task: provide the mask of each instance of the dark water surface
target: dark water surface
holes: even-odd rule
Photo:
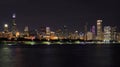
[[[0,47],[0,67],[120,67],[119,65],[120,63],[120,45],[42,45],[40,46],[26,46],[22,47],[18,46],[10,46]]]

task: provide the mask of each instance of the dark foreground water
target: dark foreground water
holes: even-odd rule
[[[21,46],[23,47],[17,46],[10,46],[0,47],[0,67],[120,67],[119,65],[120,63],[120,45],[42,45],[40,46]]]

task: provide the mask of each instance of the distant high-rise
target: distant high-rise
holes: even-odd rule
[[[93,25],[91,29],[91,31],[93,34],[93,39],[95,39],[95,32],[96,34],[95,30],[95,26]]]
[[[93,33],[91,32],[87,32],[86,36],[87,34],[87,40],[93,40]]]
[[[95,26],[93,24],[91,31],[94,35],[95,33]]]
[[[66,25],[64,25],[63,28],[63,35],[66,40],[68,37],[68,29]]]
[[[25,36],[29,36],[29,29],[27,25],[24,30],[24,34]]]
[[[16,15],[15,12],[12,16],[12,21],[11,22],[12,26],[12,30],[10,31],[14,34],[12,35],[15,35],[17,31],[16,22]]]
[[[97,20],[97,40],[102,40],[102,20]]]
[[[84,27],[84,40],[87,40],[87,32],[88,32],[87,28],[88,24],[86,23]]]
[[[115,27],[111,27],[111,40],[117,40],[117,30],[115,29],[117,29],[116,25]]]
[[[50,28],[50,27],[46,27],[46,35],[50,35],[50,31],[51,33]]]
[[[111,40],[111,27],[109,26],[105,26],[104,29],[104,41],[108,41],[107,42]]]
[[[8,31],[8,24],[4,24],[4,32],[7,33]]]

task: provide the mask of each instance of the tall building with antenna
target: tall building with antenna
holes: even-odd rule
[[[102,20],[97,20],[97,40],[102,40]]]
[[[4,24],[4,32],[7,33],[8,33],[8,24]]]
[[[12,30],[11,31],[14,36],[15,36],[16,32],[17,32],[17,28],[16,19],[16,15],[15,12],[12,16],[12,22],[11,20]]]

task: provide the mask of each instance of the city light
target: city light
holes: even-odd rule
[[[12,16],[12,18],[16,18],[16,14],[14,13]]]
[[[4,27],[8,27],[8,24],[4,24]]]
[[[85,45],[85,43],[89,44],[98,43],[109,43],[107,42],[113,43],[120,42],[120,32],[117,32],[116,29],[118,27],[114,26],[116,27],[109,26],[105,26],[102,24],[106,23],[102,20],[98,20],[95,22],[96,26],[94,25],[91,26],[89,30],[88,31],[89,23],[85,24],[85,28],[83,24],[84,31],[76,30],[75,30],[71,32],[70,32],[68,28],[69,26],[64,25],[63,28],[59,29],[54,31],[52,30],[53,28],[47,26],[40,29],[42,29],[41,31],[37,29],[36,29],[33,31],[31,31],[28,27],[28,25],[24,27],[24,29],[21,33],[19,30],[16,23],[16,14],[13,14],[12,17],[12,21],[10,26],[8,29],[8,24],[4,24],[4,30],[0,32],[0,38],[5,40],[5,41],[9,40],[10,41],[42,41],[41,44],[48,44],[46,45],[53,44],[64,44],[62,43],[71,44],[80,44],[84,43]],[[35,43],[36,42],[26,42],[26,44],[31,44],[31,45]],[[6,40],[4,39],[5,37],[6,39]]]

